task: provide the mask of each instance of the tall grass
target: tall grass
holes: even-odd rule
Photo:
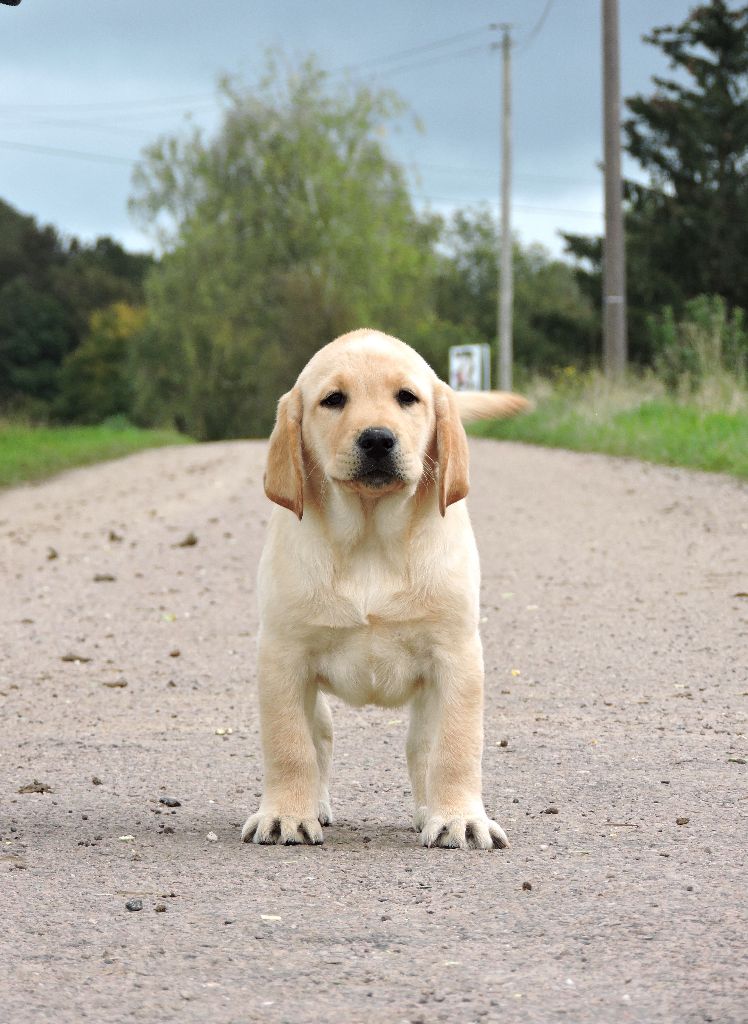
[[[679,383],[671,390],[652,373],[638,377],[633,375],[613,383],[597,372],[580,373],[570,366],[551,379],[531,379],[524,391],[534,402],[533,411],[514,420],[479,423],[470,428],[475,435],[638,458],[647,461],[729,473],[748,479],[748,393],[736,378],[722,372],[702,377],[696,387],[693,381]]]

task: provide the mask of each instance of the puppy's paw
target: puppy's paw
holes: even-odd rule
[[[490,850],[495,848],[506,849],[509,845],[506,834],[498,823],[484,815],[449,816],[434,814],[429,817],[425,823],[421,835],[422,846],[431,847]]]
[[[246,821],[242,829],[241,837],[244,842],[253,842],[260,845],[296,845],[300,844],[319,845],[323,843],[323,835],[319,820],[314,817],[300,817],[296,815],[288,815],[257,812]]]
[[[329,798],[325,799],[321,798],[319,802],[318,813],[318,818],[319,824],[325,826],[333,823],[333,817]]]
[[[416,808],[413,821],[415,831],[421,832],[424,828],[429,817],[428,809],[424,804]]]

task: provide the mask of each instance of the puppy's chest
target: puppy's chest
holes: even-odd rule
[[[419,600],[418,588],[406,566],[390,563],[384,560],[363,557],[350,562],[335,572],[332,579],[316,589],[315,600],[316,612],[314,619],[317,625],[332,627],[380,626],[420,620],[424,614],[423,600]]]
[[[370,562],[366,565],[354,565],[345,573],[340,573],[325,594],[313,632],[313,659],[315,671],[326,688],[348,702],[357,705],[369,703],[396,706],[408,700],[416,684],[428,673],[435,639],[428,612],[406,573],[390,571],[387,567]]]
[[[369,703],[395,707],[407,702],[418,684],[430,675],[433,655],[433,638],[421,628],[409,623],[396,624],[374,624],[367,626],[321,630],[316,633],[310,653],[313,671],[324,688],[351,704],[359,706]]]

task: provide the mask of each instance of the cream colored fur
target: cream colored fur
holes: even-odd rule
[[[332,750],[332,721],[326,693],[354,705],[411,706],[407,758],[415,803],[415,823],[424,845],[488,849],[509,845],[501,827],[486,815],[481,796],[483,661],[478,629],[479,563],[464,498],[468,488],[467,443],[460,416],[513,414],[525,401],[511,394],[457,395],[404,342],[366,329],[341,337],[317,353],[303,370],[293,390],[281,399],[269,451],[265,487],[275,504],[259,569],[259,694],[265,781],[261,807],[245,823],[241,838],[258,843],[321,843],[323,825],[331,822],[329,779]],[[390,429],[396,438],[400,479],[376,488],[356,479],[358,435],[371,426]],[[319,404],[334,391],[346,395],[343,409]],[[405,407],[396,396],[405,388],[419,399]]]

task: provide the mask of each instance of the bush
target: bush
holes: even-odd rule
[[[701,295],[687,302],[681,319],[677,320],[671,306],[665,306],[659,315],[648,317],[648,325],[657,373],[668,387],[696,391],[709,379],[729,374],[739,383],[745,381],[748,364],[748,336],[745,325],[745,313],[738,307],[729,312],[724,299],[717,295]]]

